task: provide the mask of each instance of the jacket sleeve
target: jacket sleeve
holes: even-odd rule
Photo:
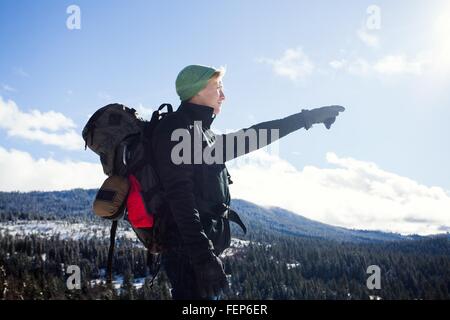
[[[221,135],[219,140],[223,145],[223,154],[225,162],[246,154],[266,146],[276,141],[290,133],[302,128],[305,127],[307,120],[302,112],[300,112],[284,118],[260,123],[238,131]]]
[[[162,185],[166,201],[167,201],[175,222],[178,228],[183,242],[193,262],[200,261],[207,256],[209,256],[213,249],[212,243],[208,238],[204,231],[196,205],[194,194],[194,184],[193,180],[194,168],[192,163],[184,164],[175,164],[171,158],[172,148],[180,142],[171,140],[172,133],[175,128],[182,126],[180,124],[176,125],[173,123],[169,126],[165,125],[154,132],[153,140],[154,164]]]

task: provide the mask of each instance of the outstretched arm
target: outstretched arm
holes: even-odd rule
[[[329,106],[300,112],[281,119],[274,120],[260,123],[244,129],[231,133],[221,135],[217,142],[222,143],[224,162],[231,160],[266,146],[276,141],[290,133],[300,129],[304,127],[307,131],[313,124],[320,123],[324,123],[328,130],[334,122],[339,113],[346,109],[340,106]]]

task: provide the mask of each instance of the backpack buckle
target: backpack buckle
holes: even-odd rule
[[[216,213],[216,215],[225,219],[228,219],[228,214],[230,207],[226,203],[222,203],[216,206],[215,207],[216,210],[213,210],[214,213]]]
[[[122,161],[125,166],[127,166],[127,145],[124,145],[124,147],[122,155]]]

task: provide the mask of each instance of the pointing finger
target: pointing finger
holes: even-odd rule
[[[330,119],[325,120],[324,124],[327,129],[330,129],[332,124],[335,122],[336,118],[334,117],[332,118],[328,118]]]

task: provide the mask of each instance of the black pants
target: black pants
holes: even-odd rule
[[[220,297],[212,297],[202,298],[199,293],[196,282],[194,270],[186,253],[183,249],[178,248],[172,249],[162,254],[161,261],[163,267],[171,283],[172,287],[171,293],[174,300],[218,300]]]

